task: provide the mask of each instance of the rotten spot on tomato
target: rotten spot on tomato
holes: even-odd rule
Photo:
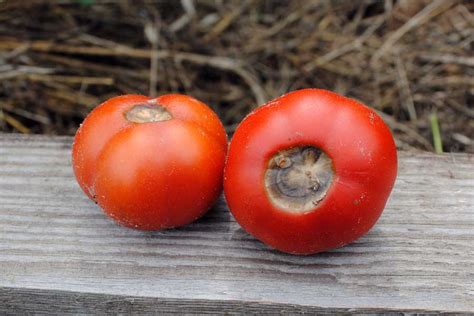
[[[284,150],[277,153],[269,160],[265,176],[265,187],[268,195],[272,203],[276,206],[286,211],[295,213],[304,212],[314,209],[325,197],[334,177],[334,172],[331,160],[328,155],[318,148],[311,146],[300,146]]]
[[[171,120],[173,117],[169,111],[164,107],[160,105],[137,104],[123,114],[128,121],[135,123],[140,123],[157,122]]]

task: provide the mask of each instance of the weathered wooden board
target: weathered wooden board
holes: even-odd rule
[[[349,246],[322,254],[305,257],[286,255],[270,250],[241,230],[228,211],[222,201],[201,220],[185,228],[153,233],[144,233],[120,227],[103,215],[99,208],[82,194],[73,177],[70,162],[71,137],[30,137],[0,134],[0,314],[11,312],[136,312],[171,311],[195,313],[214,312],[323,312],[340,311],[371,312],[394,311],[417,312],[423,311],[474,312],[474,156],[458,154],[437,155],[414,153],[400,153],[399,176],[386,210],[377,225],[364,237]]]

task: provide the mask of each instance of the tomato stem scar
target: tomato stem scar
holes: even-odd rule
[[[269,197],[271,202],[276,206],[288,212],[305,212],[314,209],[325,197],[334,177],[334,170],[332,165],[332,161],[327,154],[320,149],[313,146],[299,146],[283,150],[277,153],[268,161],[268,165],[264,176],[265,188]]]
[[[158,104],[154,105],[146,104],[139,104],[135,105],[124,113],[125,118],[129,121],[135,123],[140,123],[157,122],[171,120],[173,117],[169,111],[165,107]]]

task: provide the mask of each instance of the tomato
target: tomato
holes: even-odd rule
[[[97,202],[107,214],[124,226],[145,230],[155,230],[180,226],[190,223],[204,214],[212,205],[222,190],[222,177],[227,147],[227,136],[221,122],[213,111],[202,102],[185,95],[170,94],[154,99],[138,95],[128,95],[112,98],[100,105],[91,112],[77,131],[74,141],[72,155],[74,173],[79,184],[88,197]]]
[[[257,109],[242,121],[231,140],[224,176],[224,192],[229,207],[236,220],[245,230],[268,245],[284,252],[296,254],[312,254],[343,246],[364,235],[375,223],[381,214],[394,184],[397,171],[397,156],[395,143],[388,128],[380,117],[371,109],[356,101],[325,90],[305,89],[289,93]]]

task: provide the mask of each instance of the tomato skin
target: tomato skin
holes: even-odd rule
[[[224,178],[224,191],[229,208],[240,225],[251,234],[268,245],[284,252],[296,254],[313,254],[345,245],[364,235],[375,223],[381,214],[394,184],[397,171],[397,156],[395,144],[390,131],[381,118],[371,109],[356,101],[325,90],[313,89],[305,89],[292,92],[274,100],[257,109],[246,118],[237,129],[230,144]],[[323,150],[332,160],[335,176],[325,198],[312,210],[302,213],[293,213],[280,209],[270,201],[264,187],[264,176],[268,161],[274,154],[285,149],[304,145],[314,146]]]
[[[180,226],[190,223],[204,214],[212,205],[219,195],[222,188],[222,177],[227,147],[227,137],[222,124],[215,113],[203,103],[188,96],[174,94],[152,99],[144,96],[134,95],[122,96],[110,99],[92,111],[78,130],[73,145],[73,166],[77,181],[85,193],[102,207],[106,213],[122,225],[142,230],[155,230]],[[172,119],[158,122],[135,123],[127,120],[124,114],[137,104],[160,105],[172,114]]]
[[[123,118],[123,112],[138,103],[147,101],[149,98],[139,95],[125,95],[112,98],[103,103],[94,109],[86,118],[80,126],[74,138],[72,158],[74,171],[77,181],[83,190],[90,199],[94,199],[93,185],[93,181],[96,170],[96,164],[100,153],[105,144],[121,129],[132,124]]]

